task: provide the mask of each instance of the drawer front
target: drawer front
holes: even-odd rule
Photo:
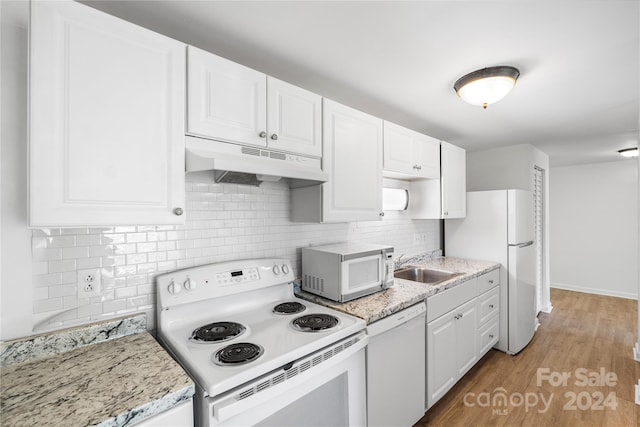
[[[500,268],[494,270],[477,277],[478,285],[478,293],[481,294],[491,289],[500,284]]]
[[[427,323],[431,322],[446,313],[474,298],[478,295],[477,288],[477,281],[475,277],[452,288],[442,291],[437,294],[427,298]]]
[[[495,286],[495,288],[483,294],[478,297],[478,309],[479,325],[483,324],[499,312],[499,294],[500,288]]]
[[[482,326],[478,331],[478,359],[488,352],[498,341],[499,337],[499,318],[496,316],[490,320],[487,324]]]

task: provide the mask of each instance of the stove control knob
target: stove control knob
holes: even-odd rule
[[[180,293],[182,289],[182,286],[178,283],[177,283],[173,280],[172,280],[168,287],[168,292],[171,294],[175,294],[173,295]]]
[[[283,264],[281,268],[283,273],[286,274],[288,274],[290,270],[288,265],[287,264]]]
[[[274,265],[273,268],[273,272],[275,275],[279,275],[281,271],[280,272],[280,267],[278,265]]]
[[[186,290],[192,290],[196,289],[197,285],[197,282],[194,280],[190,278],[187,278],[183,285]]]

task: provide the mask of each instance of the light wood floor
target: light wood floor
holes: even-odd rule
[[[484,425],[587,426],[611,426],[640,427],[640,407],[634,403],[634,387],[640,377],[640,362],[634,361],[632,349],[637,339],[637,301],[552,289],[551,300],[554,308],[551,314],[540,313],[539,319],[541,324],[532,341],[522,352],[513,357],[493,349],[418,422],[416,426],[480,426]],[[600,377],[601,367],[607,373],[616,373],[617,381],[610,380],[610,385],[575,385],[583,378],[577,368],[586,368],[587,372]],[[567,381],[567,386],[553,385],[546,380],[538,387],[538,373],[540,368],[548,368],[550,373],[568,372],[571,376]],[[499,406],[484,398],[499,395],[501,391],[512,400],[507,406]],[[532,403],[528,409],[518,401],[520,394]],[[601,403],[614,403],[615,409],[608,405],[602,409]],[[548,403],[546,407],[540,397],[540,392]],[[611,396],[608,401],[602,401],[601,397]],[[535,406],[535,395],[539,400]]]

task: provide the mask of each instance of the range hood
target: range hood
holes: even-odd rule
[[[264,181],[277,181],[282,178],[288,178],[290,188],[302,187],[320,184],[328,180],[328,175],[322,171],[320,159],[297,155],[271,150],[265,147],[256,147],[205,139],[186,135],[186,172],[205,171],[209,170],[213,171],[216,182],[233,183],[247,185],[259,185]]]

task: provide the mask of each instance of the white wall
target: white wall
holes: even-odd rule
[[[537,166],[548,172],[549,166],[548,156],[530,144],[522,144],[513,146],[467,153],[467,191],[478,191],[504,189],[516,189],[533,190],[533,167]]]
[[[551,285],[555,287],[600,294],[632,298],[638,297],[638,161],[624,161],[552,168],[553,179],[550,196],[551,248]]]
[[[411,220],[407,212],[387,212],[382,221],[335,224],[295,224],[290,221],[290,191],[285,183],[265,183],[260,188],[214,183],[209,173],[188,174],[186,183],[187,219],[185,226],[142,226],[31,230],[27,228],[27,31],[28,1],[12,2],[1,1],[1,118],[2,122],[0,219],[1,223],[0,340],[6,340],[31,335],[35,329],[48,330],[139,311],[147,311],[150,329],[154,326],[155,299],[154,278],[160,273],[202,264],[249,257],[284,257],[294,265],[296,275],[300,273],[300,246],[349,240],[393,245],[397,256],[440,250],[440,222],[436,220]],[[100,268],[104,293],[91,299],[77,299],[77,269]]]

